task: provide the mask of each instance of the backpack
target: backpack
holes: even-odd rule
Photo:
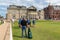
[[[28,30],[28,38],[31,39],[32,39],[32,33],[29,27]]]

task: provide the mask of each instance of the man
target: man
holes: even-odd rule
[[[22,28],[22,37],[24,37],[24,32],[26,37],[27,37],[26,30],[27,22],[25,18],[24,17],[21,21],[20,27]]]
[[[23,19],[20,18],[18,22],[20,28],[21,20]]]

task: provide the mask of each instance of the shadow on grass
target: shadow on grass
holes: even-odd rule
[[[23,36],[25,37],[14,35],[13,36],[13,37],[22,38],[27,38],[28,40],[28,37]]]
[[[13,35],[13,37],[22,38],[22,36]]]

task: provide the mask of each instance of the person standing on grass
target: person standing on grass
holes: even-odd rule
[[[28,17],[27,22],[28,27],[32,26],[31,25],[31,22],[29,18]]]
[[[20,18],[18,22],[20,28],[21,20],[23,19]]]
[[[35,19],[33,19],[32,22],[33,26],[35,26]]]
[[[24,17],[21,21],[20,28],[21,26],[22,32],[22,37],[24,37],[24,33],[26,38],[27,36],[26,30],[27,22],[25,18]]]

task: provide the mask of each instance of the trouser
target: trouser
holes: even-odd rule
[[[22,37],[24,37],[24,33],[26,37],[27,35],[26,30],[26,26],[22,26]]]

